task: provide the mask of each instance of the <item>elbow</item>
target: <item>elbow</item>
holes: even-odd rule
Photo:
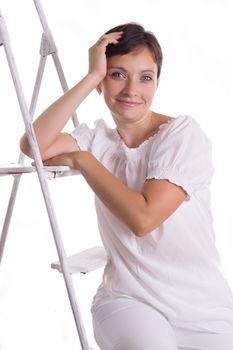
[[[28,141],[26,135],[23,135],[21,139],[20,140],[20,150],[27,156],[31,158],[33,158],[32,152]]]
[[[149,229],[147,228],[149,227],[140,226],[136,226],[138,227],[134,227],[132,230],[132,232],[133,232],[135,236],[139,237],[143,237],[150,233],[153,230]]]
[[[141,214],[141,216],[136,219],[138,220],[134,220],[134,222],[131,227],[132,232],[138,237],[143,237],[150,233],[152,233],[150,232],[158,227],[158,226],[152,218],[148,216],[144,215],[142,216]]]

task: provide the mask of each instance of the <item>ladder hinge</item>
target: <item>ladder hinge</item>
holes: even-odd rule
[[[57,52],[57,49],[51,34],[49,33],[43,33],[42,36],[41,41],[40,52],[41,56],[45,57],[46,56],[53,53]]]

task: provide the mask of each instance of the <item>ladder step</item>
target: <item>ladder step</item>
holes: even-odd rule
[[[29,165],[17,164],[12,163],[10,164],[0,164],[0,175],[18,174],[25,173],[35,172],[36,171],[35,167]]]
[[[36,170],[35,166],[20,164],[10,163],[12,164],[0,164],[0,176],[13,175],[36,172]],[[71,169],[67,166],[44,166],[43,168],[47,174],[48,179],[49,178],[53,178],[65,176],[75,175],[79,174],[79,172]]]
[[[97,269],[105,266],[107,261],[107,254],[104,248],[100,246],[96,246],[75,254],[69,257],[67,257],[67,261],[70,273],[87,273]],[[60,272],[62,272],[61,266],[59,261],[58,261],[51,263],[51,268],[57,269]]]

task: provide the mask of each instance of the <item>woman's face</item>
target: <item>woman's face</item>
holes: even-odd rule
[[[138,49],[128,54],[114,56],[107,59],[107,73],[105,78],[100,85],[100,88],[103,93],[105,101],[112,114],[114,120],[116,124],[124,122],[132,122],[139,121],[143,118],[148,115],[153,98],[157,88],[157,66],[148,48],[146,47],[139,47]]]

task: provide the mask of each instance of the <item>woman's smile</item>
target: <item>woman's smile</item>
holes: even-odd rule
[[[133,108],[138,106],[141,105],[141,102],[133,101],[126,99],[117,98],[116,100],[121,106],[129,108]]]

